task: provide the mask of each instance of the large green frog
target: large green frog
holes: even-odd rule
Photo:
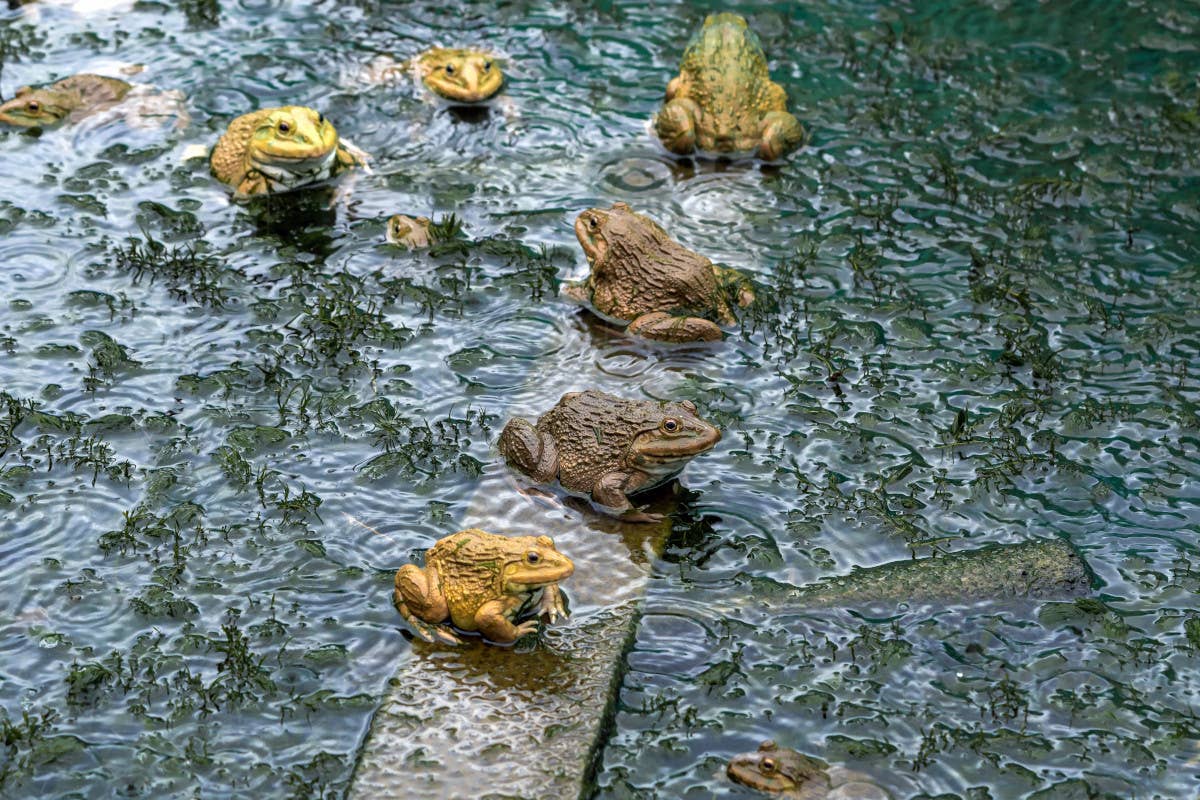
[[[509,464],[540,483],[557,480],[567,491],[590,496],[596,503],[628,522],[659,522],[663,516],[635,509],[628,496],[661,485],[679,473],[692,458],[711,449],[722,437],[719,429],[699,417],[696,406],[689,401],[667,402],[625,399],[594,390],[567,394],[534,424],[520,418],[509,420],[502,432],[497,446]]]
[[[868,776],[837,766],[831,766],[818,759],[807,756],[789,748],[777,746],[774,741],[765,741],[756,752],[739,754],[733,757],[727,767],[727,775],[735,782],[790,800],[889,800],[890,794],[869,780]]]
[[[92,113],[111,107],[125,98],[133,88],[131,84],[119,79],[92,74],[78,74],[41,87],[24,86],[16,90],[14,97],[0,105],[0,123],[23,128],[38,127],[49,128],[68,121],[75,121]]]
[[[698,151],[715,154],[755,154],[766,160],[778,159],[802,144],[804,137],[803,125],[786,109],[786,92],[770,79],[766,58],[759,39],[740,15],[720,12],[707,17],[700,31],[692,38],[684,52],[679,75],[669,82],[666,93],[666,103],[655,119],[655,129],[664,146],[672,152],[685,155]]]
[[[326,180],[352,167],[366,165],[367,155],[340,139],[334,125],[316,110],[301,105],[262,109],[235,118],[218,141],[210,156],[212,174],[220,181],[233,187],[238,198],[291,190]]]
[[[590,307],[603,316],[626,325],[628,333],[651,339],[676,342],[719,340],[724,336],[720,325],[737,322],[730,305],[747,306],[755,299],[750,282],[738,271],[715,265],[707,258],[674,241],[655,221],[633,211],[629,205],[619,202],[608,209],[589,209],[579,215],[574,226],[577,238],[591,266],[591,273],[583,282],[563,284],[561,294]]]
[[[405,565],[395,573],[393,603],[421,637],[431,642],[436,638],[456,645],[463,640],[444,623],[449,622],[460,630],[480,633],[491,642],[506,644],[536,630],[541,616],[552,622],[568,615],[557,584],[574,573],[573,562],[557,550],[548,536],[509,537],[469,528],[439,540],[426,554],[426,566]],[[517,622],[525,614],[532,618]]]

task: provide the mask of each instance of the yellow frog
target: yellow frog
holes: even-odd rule
[[[556,549],[550,536],[508,537],[468,528],[441,539],[427,552],[425,569],[406,564],[396,572],[393,601],[398,610],[421,637],[431,642],[436,638],[451,644],[461,643],[461,638],[444,623],[448,621],[458,630],[481,633],[490,642],[508,644],[538,629],[538,618],[545,617],[550,624],[567,614],[557,583],[573,575],[574,563]],[[516,622],[524,614],[533,618]]]
[[[352,167],[365,166],[368,156],[340,138],[332,123],[316,110],[301,106],[286,106],[260,110],[236,117],[218,141],[210,156],[211,171],[218,180],[233,187],[237,198],[287,191],[326,180]]]

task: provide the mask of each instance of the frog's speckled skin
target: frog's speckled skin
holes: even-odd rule
[[[119,79],[91,74],[78,74],[39,88],[25,86],[18,89],[12,99],[0,105],[0,123],[20,127],[39,127],[48,128],[66,121],[73,121],[119,102],[132,90],[132,85]]]
[[[673,403],[625,399],[594,390],[565,394],[554,408],[539,418],[535,426],[520,418],[508,421],[497,445],[509,464],[539,482],[558,480],[567,491],[589,495],[595,502],[630,522],[658,522],[662,516],[635,510],[627,496],[665,483],[679,473],[693,457],[711,449],[721,438],[720,430],[698,417],[696,406],[689,401]]]
[[[679,75],[668,83],[665,106],[655,118],[656,133],[667,149],[682,156],[698,152],[716,154],[755,154],[766,160],[777,160],[804,142],[803,126],[786,108],[786,92],[770,79],[766,58],[759,40],[741,16],[729,13],[709,15],[684,52]]]
[[[402,566],[395,575],[393,601],[400,613],[424,639],[432,642],[435,637],[447,643],[460,643],[461,639],[442,623],[449,621],[460,630],[478,632],[494,643],[510,643],[537,629],[537,617],[545,616],[550,622],[567,615],[557,583],[573,574],[574,564],[556,549],[552,540],[545,536],[508,537],[467,528],[440,540],[427,552],[425,569],[410,565]],[[535,618],[514,624],[520,614],[535,609]]]

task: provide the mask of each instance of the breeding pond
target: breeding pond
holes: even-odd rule
[[[865,774],[896,798],[1194,798],[1200,778],[1200,413],[1200,2],[742,3],[723,8],[746,15],[811,140],[780,165],[675,160],[648,129],[687,41],[713,7],[629,2],[458,3],[46,0],[0,10],[2,94],[83,71],[114,75],[186,96],[186,117],[88,120],[40,134],[0,132],[0,274],[0,795],[11,797],[347,796],[373,717],[398,669],[450,669],[433,649],[411,644],[390,598],[395,569],[464,526],[528,536],[587,521],[587,531],[559,544],[577,563],[567,633],[644,591],[637,628],[587,792],[602,798],[759,797],[725,778],[724,764],[767,739]],[[650,501],[671,516],[660,557],[638,526],[597,519],[588,508],[521,494],[494,446],[508,416],[537,417],[564,393],[592,387],[633,398],[690,399],[725,436]],[[722,343],[663,346],[630,339],[558,297],[558,282],[587,273],[572,226],[579,212],[621,201],[652,217],[684,245],[754,276],[763,298]],[[893,603],[885,609],[803,608],[788,588],[894,561],[1041,538],[1070,543],[1095,573],[1086,598]],[[188,148],[212,145],[235,115],[284,103],[315,106],[372,159],[373,171],[267,203],[235,204]],[[405,60],[431,43],[490,47],[509,78],[500,103],[468,114],[438,105],[406,80],[382,86],[362,80],[364,66],[383,53]],[[383,243],[392,213],[458,218],[464,233],[428,251],[408,252]],[[454,692],[531,694],[476,670],[430,701],[454,708]],[[554,639],[488,657],[527,660],[534,681]]]

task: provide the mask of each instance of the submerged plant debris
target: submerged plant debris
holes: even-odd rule
[[[393,570],[460,525],[479,477],[502,469],[492,445],[508,414],[589,386],[630,396],[689,398],[726,431],[720,447],[688,467],[669,551],[656,566],[610,739],[596,767],[596,797],[752,797],[720,776],[726,759],[766,739],[868,774],[899,798],[1182,798],[1200,781],[1200,495],[1200,193],[1200,9],[1194,3],[926,4],[743,4],[812,142],[780,166],[674,162],[645,129],[702,9],[629,3],[415,7],[398,16],[388,3],[206,1],[97,9],[41,2],[0,11],[0,92],[119,62],[148,65],[136,80],[187,93],[192,120],[184,130],[137,131],[118,122],[2,137],[7,159],[0,185],[0,606],[0,796],[343,796],[378,698],[408,648],[390,599]],[[627,200],[692,249],[751,274],[768,295],[721,345],[659,349],[627,340],[556,296],[558,282],[586,272],[570,225],[581,209]],[[761,581],[797,586],[859,567],[1041,537],[1072,542],[1097,575],[1094,596],[1058,602],[904,606],[887,615],[765,607],[754,600]],[[209,143],[253,102],[313,104],[375,159],[376,171],[329,189],[238,207],[183,148]],[[368,54],[461,37],[464,22],[513,63],[512,112],[457,115],[404,88],[356,87],[347,79]],[[446,240],[413,254],[383,245],[383,223],[397,208],[447,222]]]

